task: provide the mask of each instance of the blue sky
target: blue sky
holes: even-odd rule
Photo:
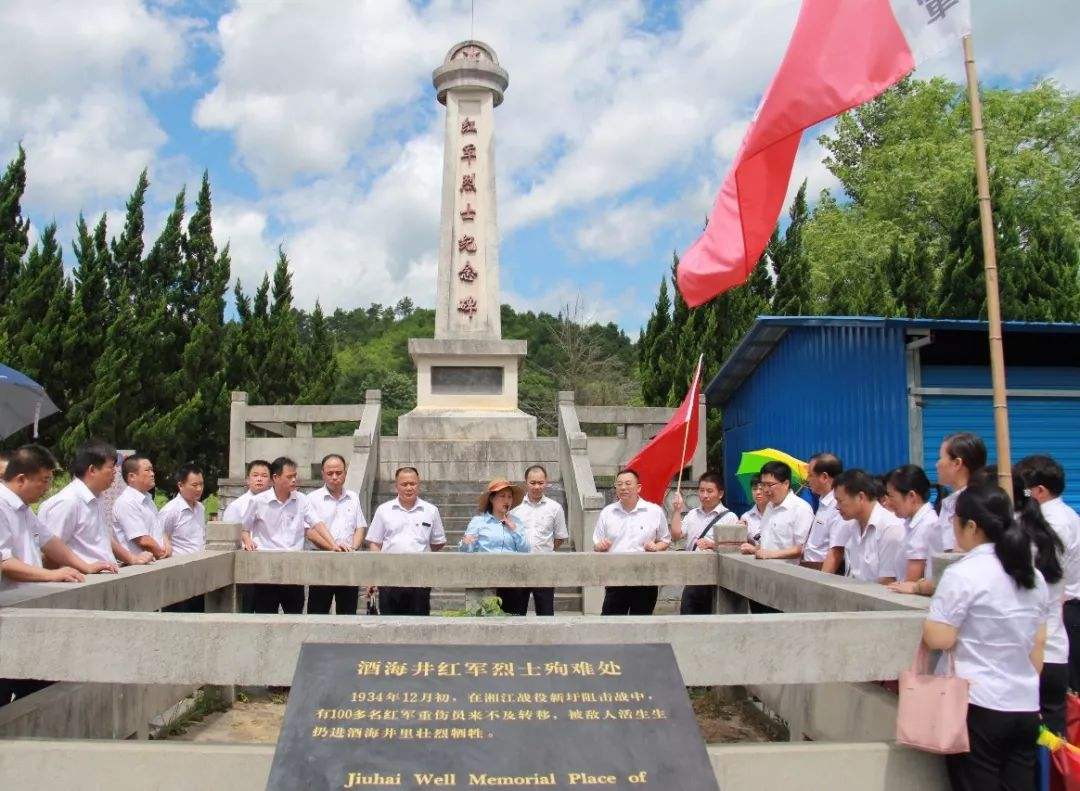
[[[205,167],[214,189],[216,238],[232,245],[235,275],[250,288],[272,264],[280,244],[293,262],[298,303],[308,308],[319,298],[325,310],[394,302],[406,294],[421,304],[433,304],[442,148],[442,107],[435,101],[429,75],[453,43],[469,37],[469,3],[461,1],[245,3],[114,0],[98,3],[9,0],[0,5],[0,72],[19,76],[0,85],[0,157],[10,159],[19,140],[28,148],[29,184],[25,207],[36,229],[54,219],[67,239],[80,209],[92,220],[105,210],[116,233],[127,194],[144,166],[152,177],[147,237],[155,236],[178,188],[186,184],[192,194]],[[517,308],[555,311],[580,299],[582,316],[617,322],[633,336],[646,319],[673,252],[693,242],[763,89],[781,57],[798,10],[798,0],[684,2],[476,0],[475,35],[493,46],[511,78],[504,104],[495,111],[503,294]],[[1050,75],[1074,91],[1080,84],[1080,62],[1069,0],[973,0],[977,57],[986,83],[1017,85]],[[833,185],[812,135],[806,135],[793,181],[809,178],[812,193]],[[927,65],[923,73],[960,77],[960,52]]]

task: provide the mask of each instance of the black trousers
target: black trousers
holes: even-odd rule
[[[430,615],[430,588],[408,587],[395,587],[379,586],[379,610],[381,615],[405,615],[426,616]]]
[[[1036,791],[1036,740],[1039,723],[1038,712],[1001,712],[969,704],[967,720],[971,752],[964,754],[946,756],[946,764],[951,786],[955,791]]]
[[[331,602],[336,600],[336,615],[356,615],[358,610],[359,588],[351,586],[310,586],[308,590],[308,599],[307,610],[308,614],[330,614]]]
[[[286,614],[302,614],[304,605],[304,585],[256,585],[254,593],[254,612],[264,614],[277,614],[279,607]]]
[[[605,596],[602,608],[602,615],[652,615],[658,596],[658,586],[613,586],[605,588]]]
[[[205,599],[202,594],[184,601],[163,607],[161,612],[192,613],[205,613]]]
[[[530,596],[533,598],[535,611],[538,616],[554,616],[554,588],[497,588],[496,593],[502,600],[502,608],[505,613],[518,616],[523,616],[527,614]]]
[[[695,615],[713,613],[714,598],[716,593],[716,586],[704,585],[686,585],[683,591],[680,606],[680,614]]]
[[[1066,663],[1045,663],[1040,677],[1040,711],[1043,722],[1049,730],[1059,735],[1064,735],[1066,726],[1066,696],[1068,689],[1069,667]]]
[[[1080,599],[1069,599],[1064,603],[1063,612],[1064,623],[1069,640],[1069,674],[1068,681],[1070,689],[1080,692]]]

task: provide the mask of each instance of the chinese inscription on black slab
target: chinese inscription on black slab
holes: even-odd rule
[[[478,646],[304,644],[302,648],[268,784],[275,791],[338,789],[479,789],[496,787],[572,789],[576,791],[624,789],[715,791],[717,784],[670,645],[578,645]]]

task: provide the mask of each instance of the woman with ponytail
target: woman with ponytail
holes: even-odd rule
[[[945,757],[951,786],[959,791],[1035,791],[1036,740],[1039,723],[1039,682],[1050,611],[1047,584],[1033,563],[1032,542],[1041,556],[1051,544],[1038,545],[1037,534],[1025,519],[1014,519],[1013,506],[1006,492],[994,485],[969,486],[956,498],[953,522],[955,546],[966,554],[946,569],[931,601],[922,640],[930,650],[951,650],[954,654],[956,675],[970,681],[967,721],[971,751]],[[1053,562],[1044,554],[1041,560],[1052,570]]]
[[[953,525],[952,521],[958,497],[971,482],[971,477],[985,466],[987,461],[987,452],[985,444],[981,438],[974,434],[965,432],[946,435],[939,448],[939,458],[936,463],[937,481],[939,485],[951,488],[952,493],[939,503],[939,526],[932,551],[954,551]]]
[[[904,519],[905,529],[905,564],[904,575],[887,587],[897,592],[930,596],[933,592],[931,547],[935,545],[932,536],[938,525],[938,517],[930,500],[931,485],[922,467],[908,464],[895,469],[886,476],[886,489],[891,508],[896,515]]]
[[[1064,735],[1066,723],[1066,697],[1069,685],[1069,662],[1070,640],[1066,630],[1063,608],[1066,594],[1065,566],[1067,555],[1067,540],[1075,544],[1075,534],[1060,532],[1045,519],[1039,503],[1030,490],[1031,483],[1021,462],[1016,465],[1013,472],[1014,502],[1018,519],[1030,533],[1036,553],[1035,564],[1048,583],[1050,606],[1043,670],[1040,676],[1040,709],[1044,726],[1059,735]]]

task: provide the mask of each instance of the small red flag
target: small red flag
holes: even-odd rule
[[[626,466],[637,473],[642,484],[641,497],[646,500],[658,504],[662,503],[668,486],[673,477],[691,461],[697,447],[700,411],[697,407],[701,390],[700,380],[702,361],[699,359],[691,387],[680,406],[667,424]]]

